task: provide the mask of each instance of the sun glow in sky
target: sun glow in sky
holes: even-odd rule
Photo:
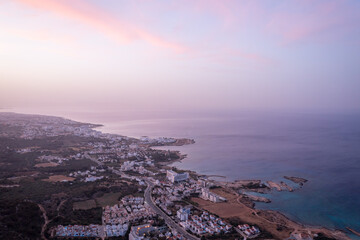
[[[313,111],[360,111],[360,1],[334,0],[253,0],[145,1],[93,0],[0,0],[0,107],[73,106],[114,106],[126,109],[219,109],[232,110],[251,109]]]

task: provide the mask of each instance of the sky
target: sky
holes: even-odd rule
[[[0,0],[0,108],[34,108],[47,107],[58,108],[75,107],[91,109],[100,108],[163,110],[189,110],[193,111],[222,110],[230,111],[245,110],[273,110],[327,112],[360,112],[360,1],[356,0],[233,0],[199,0],[195,1],[185,0],[137,1],[107,0]]]

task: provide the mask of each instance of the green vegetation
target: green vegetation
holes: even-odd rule
[[[103,173],[104,179],[94,182],[83,182],[78,179],[72,182],[55,182],[43,181],[51,176],[60,175],[69,176],[70,172],[90,170],[91,166],[98,165],[89,159],[76,159],[69,157],[93,148],[87,144],[93,142],[100,143],[108,140],[89,137],[80,137],[72,135],[40,138],[30,140],[17,138],[21,132],[21,129],[0,125],[0,131],[3,135],[5,128],[12,137],[0,137],[0,183],[7,185],[19,184],[19,186],[8,188],[0,188],[0,239],[40,239],[41,230],[44,223],[43,214],[39,207],[44,210],[49,221],[44,234],[50,239],[48,230],[56,225],[75,225],[102,224],[102,207],[115,204],[125,195],[144,196],[139,191],[138,181],[124,181],[117,175],[109,171]],[[69,159],[58,166],[48,167],[35,167],[39,162],[39,157],[44,155],[53,155]],[[32,152],[18,153],[17,151],[26,148],[30,148]],[[167,160],[169,156],[165,155],[158,156],[163,160]],[[119,166],[118,162],[110,165]]]
[[[150,152],[151,159],[153,159],[155,163],[156,164],[162,162],[166,162],[170,160],[178,160],[180,158],[178,154],[178,152],[172,151],[164,151],[154,150]]]
[[[67,161],[65,165],[61,165],[54,167],[38,169],[41,171],[45,171],[49,173],[54,173],[58,174],[62,173],[67,174],[70,172],[79,171],[83,171],[87,170],[92,166],[97,166],[97,164],[92,161],[88,159],[82,159],[78,160],[71,160]]]
[[[76,210],[86,210],[94,208],[99,207],[111,206],[117,204],[119,201],[124,195],[124,193],[122,192],[111,192],[109,193],[104,193],[100,194],[103,196],[97,198],[83,201],[75,202],[74,201],[73,209]]]
[[[0,200],[10,200],[21,201],[25,199],[29,199],[36,202],[41,202],[45,200],[50,199],[52,194],[61,193],[65,193],[70,196],[77,197],[91,197],[92,192],[96,191],[96,184],[92,183],[86,183],[80,182],[75,184],[59,182],[55,183],[47,182],[38,179],[34,181],[21,181],[21,186],[19,187],[10,188],[2,189],[0,196]]]
[[[64,205],[58,216],[57,216],[52,220],[51,225],[47,226],[50,228],[52,226],[56,226],[60,224],[63,225],[72,225],[76,224],[80,225],[99,224],[101,224],[102,212],[102,208],[99,207],[85,210],[73,210],[73,201],[69,201],[64,204]]]
[[[41,227],[44,221],[42,218],[41,212],[38,206],[34,203],[29,202],[9,201],[0,201],[0,239],[36,239],[40,239]]]
[[[35,152],[28,153],[24,154],[19,154],[13,151],[1,151],[0,154],[0,166],[0,178],[4,178],[13,177],[15,172],[28,171],[32,169],[35,164],[36,164],[35,159],[37,159],[40,154]]]
[[[248,184],[244,186],[244,188],[251,189],[265,188],[269,188],[264,184],[260,183],[249,182],[251,183],[248,183]]]

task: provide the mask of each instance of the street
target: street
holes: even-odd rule
[[[200,239],[192,235],[180,226],[172,219],[157,206],[156,205],[152,200],[151,195],[151,191],[153,186],[151,182],[145,180],[148,186],[147,187],[144,194],[145,202],[159,215],[163,218],[168,226],[175,230],[187,239],[192,240],[200,240]],[[112,172],[122,177],[130,179],[133,179],[133,177],[129,176],[124,173],[114,169],[112,169]],[[103,165],[102,163],[93,157],[91,157],[88,153],[84,156],[95,162],[99,165]]]
[[[196,237],[187,232],[187,231],[180,226],[172,219],[157,206],[156,205],[152,200],[151,195],[152,185],[153,184],[148,181],[145,182],[149,185],[148,186],[145,191],[145,202],[159,215],[163,218],[168,226],[175,230],[186,238],[192,240],[198,240],[200,239]]]

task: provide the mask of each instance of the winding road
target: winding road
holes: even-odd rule
[[[41,230],[41,238],[45,240],[47,240],[46,236],[45,235],[45,231],[47,227],[47,225],[52,221],[48,219],[46,211],[42,205],[41,204],[37,204],[42,213],[44,219],[44,223]]]
[[[162,217],[170,228],[174,229],[183,236],[187,239],[192,240],[200,240],[200,239],[187,232],[187,231],[180,226],[172,219],[157,206],[156,205],[153,201],[151,197],[151,191],[153,187],[153,185],[150,181],[146,180],[144,181],[147,183],[147,187],[145,191],[145,201],[154,211],[156,213]],[[135,178],[133,177],[132,177],[120,171],[113,169],[112,168],[112,172],[124,178],[133,179]],[[102,163],[95,158],[91,156],[88,153],[84,156],[95,162],[99,165],[103,165],[103,163]]]
[[[180,226],[172,219],[157,206],[156,205],[153,201],[151,195],[151,191],[153,187],[153,185],[151,182],[147,181],[146,182],[148,186],[145,191],[145,202],[159,215],[164,219],[166,223],[170,228],[174,229],[183,236],[187,239],[192,240],[200,240],[200,239],[192,235],[185,230]]]

